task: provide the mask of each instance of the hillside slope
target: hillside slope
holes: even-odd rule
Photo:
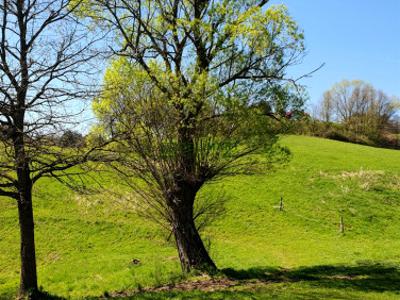
[[[292,162],[270,175],[237,176],[208,186],[201,192],[205,195],[214,195],[223,189],[228,200],[226,206],[227,214],[208,227],[203,235],[219,268],[231,268],[258,279],[257,273],[282,268],[293,275],[319,273],[321,281],[302,283],[301,277],[288,284],[277,282],[267,286],[238,289],[235,293],[195,294],[191,296],[220,299],[256,296],[261,299],[276,296],[286,299],[318,299],[322,298],[377,299],[400,297],[400,274],[396,266],[400,261],[400,151],[380,149],[309,137],[292,136],[283,138],[282,144],[287,145],[293,154]],[[45,290],[60,296],[75,298],[98,296],[108,292],[158,285],[180,279],[179,264],[173,243],[165,241],[167,234],[150,222],[136,216],[131,207],[107,193],[92,195],[79,195],[51,180],[40,182],[34,193],[39,281]],[[0,199],[0,298],[8,298],[15,294],[18,284],[18,226],[16,205],[10,199]],[[118,185],[116,178],[107,177],[102,179],[110,186]],[[345,233],[339,234],[340,215],[344,219]],[[281,195],[284,200],[284,212],[278,210]],[[138,264],[131,264],[133,259],[140,260]],[[390,274],[390,281],[383,275]],[[146,299],[158,298],[154,295]]]

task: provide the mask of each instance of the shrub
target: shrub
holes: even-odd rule
[[[83,135],[81,133],[70,130],[66,130],[59,139],[58,143],[60,147],[68,148],[83,147],[85,146],[85,139]]]

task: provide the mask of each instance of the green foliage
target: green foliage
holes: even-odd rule
[[[282,114],[291,109],[300,111],[305,99],[294,95],[288,86],[282,87],[275,85],[270,87],[263,87],[257,104],[251,102],[244,91],[240,89],[231,92],[230,97],[222,90],[216,93],[212,99],[202,101],[202,109],[188,126],[196,132],[194,136],[199,163],[202,163],[202,154],[210,155],[210,167],[223,165],[240,156],[247,151],[251,154],[271,154],[276,153],[280,155],[286,151],[279,153],[277,146],[270,152],[277,139],[277,134],[284,130],[286,122],[285,118],[278,121],[268,115],[277,112]],[[113,61],[107,70],[104,79],[104,90],[101,96],[94,101],[93,109],[100,123],[94,130],[99,134],[117,135],[123,133],[133,134],[142,143],[142,147],[157,148],[156,144],[160,143],[158,150],[158,159],[168,159],[172,155],[178,155],[177,150],[179,146],[178,135],[179,122],[184,122],[185,118],[181,119],[180,112],[181,106],[186,116],[192,115],[192,111],[200,102],[187,99],[170,99],[158,88],[148,76],[147,72],[140,68],[131,64],[125,57]],[[190,87],[192,92],[198,90],[196,85],[206,86],[206,83],[200,83],[198,79],[195,86]],[[163,74],[163,82],[167,80],[168,73],[158,69],[157,73]],[[194,92],[193,98],[199,99]]]

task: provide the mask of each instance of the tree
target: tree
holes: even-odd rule
[[[90,96],[90,85],[87,79],[95,70],[87,63],[98,55],[93,50],[96,43],[95,35],[88,35],[82,22],[76,22],[72,13],[76,9],[78,4],[73,5],[67,0],[45,1],[3,0],[0,5],[0,116],[2,152],[0,159],[0,196],[14,198],[18,205],[21,251],[21,265],[20,294],[24,296],[29,295],[33,298],[39,298],[38,293],[32,200],[32,187],[42,176],[54,176],[60,179],[68,169],[88,159],[92,152],[82,155],[79,149],[62,149],[54,145],[48,137],[55,133],[59,134],[67,127],[74,124],[79,111],[66,104],[81,106],[78,101]]]
[[[282,5],[266,7],[267,1],[244,0],[238,1],[218,0],[130,1],[111,1],[87,1],[86,14],[91,14],[96,21],[102,21],[110,27],[120,41],[120,48],[114,45],[113,52],[122,58],[114,60],[106,75],[104,93],[95,101],[95,109],[102,126],[110,136],[117,134],[124,137],[116,147],[123,163],[112,165],[129,179],[135,177],[141,180],[130,180],[130,185],[141,198],[141,202],[152,218],[168,226],[174,235],[183,272],[194,270],[211,271],[217,269],[205,248],[195,223],[198,214],[194,209],[199,190],[207,183],[229,175],[250,171],[260,164],[268,165],[277,153],[275,145],[280,126],[276,120],[290,110],[299,110],[304,99],[293,93],[296,83],[285,75],[287,67],[300,61],[303,51],[303,35]],[[263,159],[257,155],[268,153]]]
[[[320,113],[322,120],[328,123],[331,122],[331,118],[333,117],[333,112],[334,106],[332,98],[332,95],[330,91],[328,91],[324,93],[322,103],[321,101]]]
[[[396,112],[396,99],[387,95],[383,92],[374,88],[373,86],[365,82],[357,80],[349,81],[345,80],[334,85],[330,90],[325,93],[321,103],[321,116],[324,121],[331,121],[343,123],[348,130],[357,134],[362,134],[374,139],[378,139],[383,129],[389,125]]]
[[[72,130],[66,130],[60,137],[58,142],[59,146],[64,147],[81,147],[85,146],[85,140],[84,136],[80,133]]]

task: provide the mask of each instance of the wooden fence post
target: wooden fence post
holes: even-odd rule
[[[340,221],[339,230],[341,234],[344,234],[345,230],[344,220],[343,216],[340,216]]]

